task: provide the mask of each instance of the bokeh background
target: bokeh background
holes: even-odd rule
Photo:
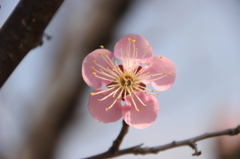
[[[127,34],[132,33],[138,34],[146,38],[152,46],[155,55],[166,56],[176,64],[177,76],[175,84],[168,90],[156,96],[160,105],[159,115],[155,123],[149,128],[142,130],[130,128],[120,148],[125,148],[143,143],[147,146],[155,146],[165,144],[177,140],[181,140],[208,132],[234,127],[240,124],[240,1],[236,0],[148,0],[135,0],[130,2],[112,29],[109,42],[96,44],[95,49],[102,45],[113,51],[114,44],[121,38]],[[57,104],[62,104],[62,99],[69,98],[76,83],[81,81],[81,90],[75,103],[76,107],[71,115],[65,118],[70,118],[57,139],[52,158],[57,159],[77,159],[86,157],[106,151],[118,134],[122,125],[121,121],[109,124],[102,124],[95,121],[88,112],[87,106],[89,94],[93,89],[88,87],[82,82],[80,66],[84,57],[88,52],[86,48],[100,32],[104,32],[106,28],[98,30],[90,30],[106,22],[104,16],[109,17],[113,16],[105,13],[105,6],[110,5],[111,0],[66,0],[44,32],[52,38],[50,39],[44,38],[44,44],[29,52],[5,84],[0,91],[0,158],[12,159],[23,158],[28,154],[29,140],[34,140],[35,135],[31,135],[32,129],[37,127],[38,123],[43,119],[51,119],[58,110]],[[198,157],[192,157],[193,150],[189,146],[165,151],[155,155],[138,156],[130,155],[119,157],[119,159],[140,158],[189,159],[195,158],[202,159],[240,159],[240,138],[238,136],[210,139],[198,142],[198,148],[202,151],[202,155]],[[0,26],[2,26],[18,2],[18,0],[0,0]],[[50,114],[46,112],[53,104],[54,108]]]

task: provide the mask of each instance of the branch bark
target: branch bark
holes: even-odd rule
[[[113,154],[109,154],[109,151],[106,152],[98,155],[96,155],[86,159],[108,158],[112,157],[116,157],[129,154],[140,155],[152,154],[156,154],[162,151],[174,148],[185,146],[190,146],[194,151],[193,156],[197,156],[201,155],[201,151],[198,150],[196,142],[210,138],[227,135],[230,136],[232,136],[240,134],[240,125],[235,128],[227,129],[226,130],[209,133],[208,133],[184,140],[180,141],[174,141],[168,144],[163,145],[154,147],[148,147],[142,148],[143,144],[138,145],[128,148],[120,150],[117,153]]]
[[[27,0],[21,0],[17,5],[7,20],[1,28],[0,33],[0,89],[5,82],[17,66],[29,51],[38,46],[42,44],[42,39],[43,33],[45,29],[56,12],[63,2],[65,0],[50,0],[52,1],[46,0],[37,1]]]

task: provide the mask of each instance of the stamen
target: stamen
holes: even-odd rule
[[[130,89],[126,87],[132,101],[137,112],[141,111],[138,109],[136,104],[133,98],[130,90],[128,90]]]
[[[159,95],[161,93],[156,93],[148,92],[147,90],[143,90],[137,87],[135,87],[133,88],[144,93],[156,95]]]
[[[123,99],[126,99],[126,92],[127,94],[126,86],[124,86],[124,94]]]
[[[113,107],[113,106],[119,98],[116,98],[112,104],[107,108],[104,109],[107,111],[111,108]]]
[[[101,79],[113,82],[115,80],[105,78],[100,76],[98,76],[96,72],[93,72],[92,74]]]
[[[151,92],[155,91],[148,88],[144,87],[140,85],[136,86],[139,88],[142,88]]]
[[[145,57],[146,53],[149,51],[150,45],[148,45],[148,47],[142,57],[141,60]]]
[[[146,68],[146,67],[150,65],[150,63],[148,62],[143,65],[145,66],[141,66],[143,67],[136,73],[136,76],[140,76],[138,75],[141,74]]]
[[[121,87],[119,87],[115,92],[112,97],[114,98],[114,97],[118,91]]]
[[[104,70],[115,76],[116,77],[120,76],[114,72],[112,71],[107,67],[107,68],[105,68],[99,64],[95,62],[96,65]],[[107,69],[108,68],[108,69]]]
[[[163,76],[153,79],[150,79],[149,82],[152,82],[163,78],[167,76],[167,75],[171,75],[168,73],[164,73]]]
[[[117,90],[116,90],[112,92],[106,96],[101,99],[98,99],[98,101],[102,101],[106,99],[115,93]]]
[[[142,102],[142,101],[135,92],[135,90],[134,92],[132,88],[131,88],[133,93],[137,98],[142,105],[146,107],[147,105]]]
[[[159,58],[157,58],[151,63],[149,62],[145,64],[142,68],[137,74],[137,75],[141,73],[143,70],[144,72],[145,66],[147,66],[152,65],[156,63],[159,59],[162,59],[162,56],[159,56]]]
[[[121,84],[117,83],[119,84],[114,84],[106,86],[108,87],[108,88],[121,86]]]
[[[133,68],[133,74],[137,74],[136,73],[138,69],[138,67],[135,67],[138,54],[138,48],[135,48],[135,52],[135,56],[133,60],[134,62],[133,61],[133,66],[134,70]],[[135,43],[134,46],[135,47]]]
[[[123,73],[119,67],[118,65],[114,64],[110,58],[108,57],[110,56],[105,55],[105,56],[107,60],[108,62],[109,60],[109,64],[110,62],[114,70],[116,70],[116,73],[121,76]],[[119,72],[119,70],[120,70],[120,71]]]
[[[117,98],[120,99],[121,96],[124,89],[123,88],[124,87],[120,87],[122,88],[119,94]]]
[[[148,79],[152,77],[152,76],[153,75],[148,72],[144,74],[140,74],[138,77],[138,80],[144,80]]]
[[[104,90],[97,92],[95,92],[89,93],[93,96],[97,94],[103,93],[111,90],[115,88],[114,87],[106,90]]]
[[[95,71],[99,73],[100,74],[107,76],[113,79],[116,79],[117,77],[117,76],[113,74],[109,74],[105,72],[101,71],[103,70],[101,68],[100,71],[99,71],[92,66],[91,68]]]

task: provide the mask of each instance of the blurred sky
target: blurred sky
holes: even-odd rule
[[[236,0],[148,0],[139,0],[134,2],[115,30],[114,39],[107,49],[112,50],[115,43],[126,34],[133,33],[139,34],[149,41],[153,49],[155,56],[160,55],[168,57],[175,63],[177,71],[176,81],[172,88],[160,94],[157,98],[160,104],[159,116],[154,124],[149,128],[142,130],[131,128],[124,140],[121,149],[143,143],[147,146],[153,146],[165,144],[176,140],[180,140],[199,135],[206,132],[219,130],[217,126],[223,116],[227,116],[227,111],[236,112],[236,117],[240,112],[240,12],[240,2]],[[46,91],[42,85],[50,80],[53,57],[57,56],[57,45],[62,39],[60,34],[63,29],[63,18],[75,31],[85,32],[76,28],[86,21],[85,15],[91,16],[94,0],[86,1],[81,0],[77,1],[66,0],[61,8],[45,31],[53,37],[49,42],[45,40],[43,45],[31,51],[25,58],[11,77],[0,91],[0,152],[8,152],[14,149],[22,142],[26,126],[31,119],[32,103],[38,100],[38,96]],[[109,124],[102,124],[95,121],[87,111],[88,96],[93,89],[89,88],[79,100],[79,104],[83,107],[75,115],[74,122],[70,124],[61,139],[55,159],[73,159],[87,157],[107,150],[120,131],[121,121]],[[198,157],[192,157],[193,151],[188,147],[178,148],[159,153],[158,155],[136,156],[131,155],[119,157],[119,159],[138,158],[190,159],[194,158],[203,159],[209,158],[214,159],[216,151],[213,138],[198,143],[198,147],[203,153]],[[0,26],[5,21],[18,1],[16,0],[6,1],[0,0]]]

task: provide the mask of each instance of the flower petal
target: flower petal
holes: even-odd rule
[[[126,123],[131,126],[135,128],[142,129],[149,127],[156,119],[157,118],[159,106],[157,100],[154,96],[149,95],[145,93],[140,92],[136,92],[136,93],[143,103],[147,105],[148,106],[143,106],[139,100],[137,99],[135,95],[132,95],[133,98],[137,106],[140,111],[138,113],[136,110],[130,96],[128,95],[126,99],[126,105],[123,109],[123,116]]]
[[[160,91],[164,91],[170,88],[174,82],[176,77],[176,71],[174,63],[169,59],[165,57],[160,56],[155,56],[153,57],[149,57],[151,58],[147,59],[147,62],[151,64],[145,68],[144,68],[143,72],[141,72],[142,75],[147,73],[149,72],[152,76],[149,75],[149,77],[141,81],[146,84],[152,83],[152,85],[156,90]],[[161,74],[164,73],[166,74]],[[160,75],[157,75],[158,74]],[[158,80],[155,80],[156,79]]]
[[[111,96],[106,99],[102,101],[98,101],[98,99],[101,99],[113,91],[108,91],[106,92],[94,95],[91,95],[89,100],[88,107],[90,113],[95,120],[102,123],[107,123],[114,122],[118,120],[122,117],[122,107],[120,101],[120,99],[113,105],[114,106],[107,111],[106,112],[106,108],[109,107],[114,101],[116,99]],[[99,89],[94,90],[94,94],[95,93],[103,90],[101,88],[97,88]]]
[[[112,82],[107,80],[101,79],[99,78],[94,75],[93,76],[93,72],[97,72],[90,67],[93,67],[98,70],[102,68],[97,65],[98,64],[100,64],[102,67],[107,68],[107,67],[112,68],[109,64],[109,63],[106,62],[102,56],[108,56],[111,60],[113,57],[113,55],[109,50],[105,49],[97,49],[87,55],[84,59],[82,65],[82,75],[84,80],[89,86],[94,88],[98,88],[104,85],[111,83]],[[104,78],[108,78],[110,77],[103,75],[99,75],[102,76]],[[107,53],[107,55],[104,55],[100,56],[101,53]],[[96,60],[96,63],[94,63],[94,60]]]
[[[115,45],[114,49],[114,53],[115,57],[120,59],[122,60],[127,58],[126,55],[126,53],[129,54],[129,58],[135,58],[136,56],[136,59],[148,58],[152,56],[152,49],[149,44],[147,40],[139,35],[135,34],[129,34],[127,35],[118,41]],[[128,40],[128,38],[129,38],[136,41],[134,43]],[[138,49],[137,54],[136,53],[136,48]],[[128,49],[129,47],[130,45],[130,49]],[[134,46],[135,44],[135,48]]]

